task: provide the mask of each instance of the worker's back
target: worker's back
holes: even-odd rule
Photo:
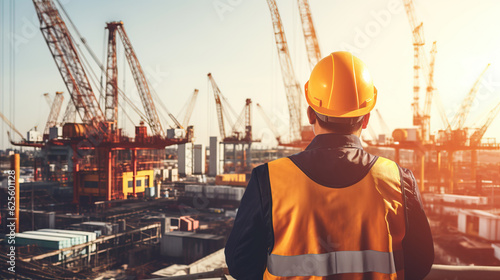
[[[402,241],[405,231],[403,200],[399,167],[388,159],[375,157],[364,152],[356,136],[327,134],[316,137],[306,151],[288,158],[284,158],[268,163],[272,209],[272,220],[274,236],[274,245],[271,253],[268,257],[265,279],[278,279],[277,276],[309,276],[313,279],[328,279],[336,275],[334,279],[351,279],[356,275],[373,279],[394,279],[397,271],[403,277]]]

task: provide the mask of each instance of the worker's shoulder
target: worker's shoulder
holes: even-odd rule
[[[258,176],[260,176],[264,174],[268,174],[269,172],[269,165],[275,165],[284,164],[288,162],[292,163],[291,162],[290,158],[286,157],[282,157],[284,158],[279,158],[260,165],[253,168],[252,174]]]

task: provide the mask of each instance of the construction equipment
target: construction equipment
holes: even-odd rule
[[[57,125],[57,121],[62,105],[64,99],[63,94],[63,92],[56,92],[56,94],[51,105],[50,113],[49,113],[46,125],[43,133],[44,135],[49,134],[49,129],[54,126]]]
[[[257,105],[258,110],[259,108],[259,112],[260,112],[262,117],[272,132],[275,138],[278,142],[279,143],[281,137],[276,128],[273,124],[270,119],[267,115],[262,107],[258,102]]]
[[[182,127],[187,127],[189,123],[191,117],[195,106],[199,91],[198,89],[194,89],[194,91],[191,96],[189,100],[186,103],[181,109],[177,117],[183,121],[181,123]]]
[[[470,90],[464,99],[459,109],[452,120],[451,124],[453,129],[458,129],[460,130],[464,128],[464,125],[475,97],[479,87],[482,77],[487,70],[491,64],[488,64],[478,77]]]
[[[70,95],[76,111],[79,115],[83,122],[91,125],[95,128],[99,128],[99,122],[104,121],[104,116],[100,108],[89,81],[76,48],[71,39],[71,35],[54,4],[51,0],[33,0],[36,12],[40,22],[40,27],[43,36],[55,61],[61,75]]]
[[[19,132],[19,130],[17,130],[13,124],[9,121],[7,117],[0,112],[0,117],[14,132],[20,136],[23,141],[27,141],[26,140],[22,134],[22,133]]]
[[[298,0],[298,5],[302,26],[308,58],[310,69],[311,71],[317,63],[322,58],[320,49],[313,22],[309,4],[309,0]]]
[[[247,99],[243,110],[238,116],[232,107],[221,92],[211,73],[208,73],[208,78],[212,86],[216,107],[220,135],[223,141],[251,141],[252,136],[251,133],[251,100]],[[227,134],[226,129],[226,122],[231,130],[231,134]],[[245,125],[243,134],[240,129],[243,122],[243,120]],[[234,123],[231,119],[236,116],[236,120]]]
[[[481,141],[485,133],[489,127],[500,111],[500,103],[499,103],[492,109],[491,109],[487,115],[486,119],[482,125],[471,135],[470,140],[470,144],[471,146],[475,146],[480,145]]]
[[[433,98],[439,98],[439,94],[434,84],[433,73],[434,62],[428,63],[428,59],[423,47],[425,43],[423,32],[423,22],[418,22],[416,15],[415,8],[413,0],[403,0],[403,1],[412,32],[414,51],[414,76],[413,99],[412,107],[413,109],[413,124],[421,127],[420,128],[422,133],[422,140],[425,144],[430,141],[430,113],[431,103]],[[427,88],[424,111],[421,111],[419,98],[420,92],[420,71],[424,71],[422,73],[426,80]],[[438,107],[441,119],[446,128],[451,127],[442,107]],[[433,44],[433,50],[430,55],[435,56],[435,44]]]
[[[160,120],[147,80],[137,57],[123,26],[123,22],[119,22],[109,22],[106,27],[110,33],[118,32],[122,40],[124,47],[125,54],[131,70],[147,117],[146,121],[150,127],[153,135],[160,136],[165,136]],[[112,110],[117,103],[117,95],[115,91],[117,81],[114,73],[116,72],[116,35],[108,35],[108,62],[107,79],[106,106]],[[117,113],[110,111],[108,115],[113,116]],[[109,45],[115,45],[114,47]],[[115,69],[109,69],[114,67]]]
[[[290,142],[299,141],[301,137],[302,112],[301,101],[303,92],[295,75],[291,60],[288,46],[283,26],[276,2],[275,0],[267,0],[268,5],[271,13],[273,27],[277,50],[280,63],[282,76],[285,89],[289,112],[289,129]]]

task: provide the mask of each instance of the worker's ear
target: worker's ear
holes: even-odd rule
[[[370,114],[371,113],[369,113],[365,115],[363,119],[362,128],[362,129],[366,129],[369,122]]]
[[[309,106],[308,105],[307,111],[308,121],[309,119],[309,124],[313,125],[314,124],[316,123],[316,115],[313,109]]]

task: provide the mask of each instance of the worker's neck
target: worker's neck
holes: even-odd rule
[[[317,121],[313,126],[313,131],[316,136],[318,135],[325,134],[341,134],[341,133],[327,129],[324,128],[319,125]],[[360,137],[362,129],[363,128],[359,128],[357,131],[350,133],[353,135]]]

